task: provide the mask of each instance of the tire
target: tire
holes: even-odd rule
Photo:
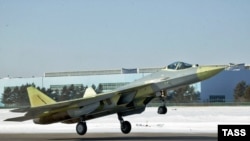
[[[84,135],[87,131],[87,126],[85,122],[79,122],[76,126],[76,132],[80,135]]]
[[[131,129],[131,125],[130,122],[126,121],[125,121],[121,123],[121,131],[125,134],[126,134],[130,133]]]
[[[158,109],[158,114],[166,114],[167,112],[167,108],[164,106],[160,106]]]

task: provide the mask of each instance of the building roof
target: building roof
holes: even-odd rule
[[[164,68],[162,67],[160,68],[138,68],[128,69],[124,68],[120,69],[102,70],[94,70],[80,71],[76,71],[60,72],[46,72],[44,76],[47,77],[53,77],[70,76],[79,76],[96,75],[103,75],[118,74],[122,74],[139,73],[151,73],[156,72]]]

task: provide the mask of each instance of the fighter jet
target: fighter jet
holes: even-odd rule
[[[166,114],[167,110],[166,103],[167,91],[181,86],[188,85],[208,79],[214,76],[225,69],[226,65],[209,65],[205,66],[193,65],[182,62],[174,62],[161,70],[156,72],[109,92],[98,94],[91,88],[87,88],[83,98],[61,102],[57,102],[33,87],[28,87],[27,89],[31,107],[11,110],[13,112],[25,112],[24,116],[6,119],[5,121],[17,121],[19,122],[33,119],[35,124],[50,124],[60,122],[70,124],[76,123],[76,132],[80,135],[84,135],[87,131],[87,120],[93,119],[113,114],[117,114],[121,130],[125,134],[130,133],[132,127],[129,121],[125,121],[123,117],[135,114],[139,114],[143,112],[151,100],[155,98],[160,98],[162,102],[158,109],[158,114]]]

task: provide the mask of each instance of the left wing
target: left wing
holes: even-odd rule
[[[6,119],[5,121],[23,121],[42,117],[46,116],[51,117],[56,116],[70,116],[70,118],[75,118],[87,115],[91,117],[97,117],[106,115],[109,113],[112,113],[124,111],[124,108],[143,107],[152,99],[155,87],[154,83],[134,83],[136,84],[126,86],[118,89],[112,92],[94,95],[93,90],[85,90],[90,93],[88,94],[85,93],[83,98],[72,100],[60,102],[56,102],[35,88],[31,87],[27,88],[31,105],[31,107],[24,108],[11,110],[13,112],[27,112],[24,116]],[[103,103],[108,103],[106,108],[103,109]],[[69,112],[67,114],[63,115],[58,114],[65,112]],[[124,113],[125,116],[130,113]],[[96,109],[100,109],[95,112],[93,113]],[[149,98],[148,94],[152,94]],[[98,116],[94,115],[98,113]]]
[[[78,106],[82,107],[95,103],[99,102],[106,99],[110,98],[115,94],[113,93],[106,93],[93,96],[94,97],[89,96],[85,98],[78,99],[60,102],[54,102],[51,100],[44,94],[32,87],[29,87],[28,90],[30,100],[31,104],[31,107],[16,109],[10,111],[15,112],[27,112],[24,116],[6,119],[5,121],[23,121],[35,118],[44,113],[51,113],[60,111],[62,109],[70,109],[80,107]],[[51,104],[47,101],[49,101],[53,104]],[[43,105],[40,104],[44,103],[43,104]],[[37,105],[38,103],[38,107]]]

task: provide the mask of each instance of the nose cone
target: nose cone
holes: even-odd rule
[[[214,76],[215,75],[222,71],[227,67],[225,66],[200,66],[202,67],[198,67],[197,74],[197,75],[200,80],[204,80]]]

